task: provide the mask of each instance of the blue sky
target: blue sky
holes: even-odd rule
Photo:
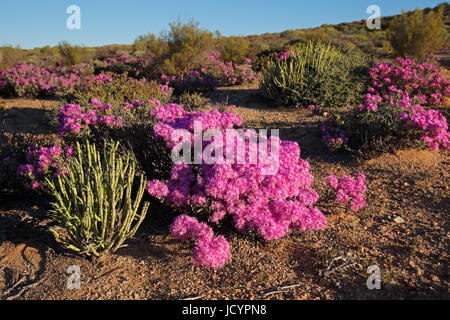
[[[279,32],[289,29],[315,27],[326,23],[331,24],[367,19],[366,8],[370,5],[379,5],[382,16],[400,13],[402,9],[409,10],[417,8],[433,7],[444,1],[442,0],[312,0],[159,0],[128,0],[124,1],[110,0],[39,0],[0,0],[0,45],[19,45],[23,48],[41,47],[47,45],[53,46],[63,39],[73,44],[92,46],[111,44],[131,44],[138,35],[151,32],[155,33],[168,28],[168,23],[179,19],[186,21],[192,18],[200,22],[200,26],[212,31],[220,30],[223,35],[243,35],[260,34],[268,32]],[[65,22],[69,16],[66,12],[68,5],[78,5],[81,10],[81,30],[68,30]]]

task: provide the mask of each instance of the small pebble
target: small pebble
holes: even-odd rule
[[[405,222],[404,219],[398,216],[393,219],[395,223],[400,224]]]

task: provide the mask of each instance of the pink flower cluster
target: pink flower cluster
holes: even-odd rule
[[[245,59],[245,63],[236,65],[231,62],[226,63],[220,60],[220,52],[214,52],[206,56],[206,64],[200,68],[200,71],[194,70],[190,71],[185,74],[174,75],[170,76],[165,74],[161,75],[162,85],[167,85],[181,91],[185,91],[203,89],[212,89],[219,85],[231,85],[251,82],[257,79],[256,73],[253,70],[251,64],[251,59],[247,58]]]
[[[32,189],[37,189],[41,187],[45,176],[49,175],[61,176],[67,172],[67,168],[63,165],[66,159],[72,156],[74,150],[70,147],[66,147],[63,149],[57,146],[44,147],[38,148],[35,146],[31,146],[31,150],[27,153],[26,160],[29,163],[20,165],[17,169],[17,174],[30,177],[32,181],[31,184]]]
[[[112,75],[106,74],[101,73],[94,76],[88,76],[81,84],[82,87],[89,85],[96,85],[100,86],[108,83],[113,81]]]
[[[184,129],[191,134],[191,138],[195,140],[195,123],[201,123],[203,130],[213,129],[222,132],[226,129],[237,137],[230,142],[225,139],[221,140],[203,141],[203,148],[216,143],[223,145],[225,151],[228,143],[232,144],[232,154],[227,154],[226,159],[212,163],[190,164],[179,162],[173,165],[170,179],[163,186],[159,180],[151,181],[147,187],[150,194],[159,198],[165,198],[165,203],[181,207],[191,206],[208,208],[211,213],[209,221],[217,224],[227,215],[232,216],[235,227],[239,230],[253,229],[266,240],[275,240],[281,238],[293,230],[305,231],[326,228],[326,217],[313,205],[318,199],[318,195],[311,186],[313,177],[309,170],[309,164],[300,158],[300,148],[296,142],[282,141],[274,135],[264,141],[268,143],[267,151],[270,156],[264,161],[258,158],[255,162],[250,161],[252,150],[260,150],[260,144],[253,141],[251,131],[243,130],[250,135],[241,138],[233,126],[242,124],[242,119],[231,112],[221,113],[215,109],[209,112],[187,112],[180,106],[172,104],[165,106],[156,106],[151,110],[159,121],[154,127],[155,134],[163,138],[171,149],[177,141],[172,141],[171,134],[175,129]],[[276,173],[269,175],[264,174],[264,170],[274,166],[278,166]],[[238,148],[239,142],[245,142],[244,154],[239,154]],[[278,158],[272,155],[272,145],[278,146]],[[243,157],[246,161],[227,161]]]
[[[94,97],[91,102],[92,109],[83,112],[82,107],[74,104],[66,104],[60,107],[57,114],[57,131],[60,136],[64,136],[70,133],[76,134],[81,132],[83,129],[87,129],[91,125],[98,125],[103,124],[109,127],[123,127],[123,116],[115,116],[109,113],[112,108],[112,104],[101,104],[99,100]],[[133,110],[138,105],[142,103],[138,100],[134,104],[130,104]],[[121,110],[128,110],[128,105],[126,104]]]
[[[55,67],[50,69],[53,72],[60,75],[65,74],[69,74],[71,73],[76,74],[83,78],[83,77],[91,75],[94,73],[94,67],[92,64],[86,63],[82,63],[78,64],[69,66],[59,65]]]
[[[150,180],[152,181],[147,182],[146,188],[147,192],[157,198],[162,199],[168,196],[169,192],[169,190],[166,184],[158,180]]]
[[[75,65],[70,68],[64,67],[49,68],[36,65],[30,63],[17,65],[11,68],[5,69],[0,72],[0,91],[8,91],[16,96],[30,96],[53,95],[58,91],[64,92],[70,89],[86,85],[86,83],[93,81],[99,84],[107,82],[112,80],[110,76],[104,74],[100,74],[93,77],[86,75],[90,73],[86,69],[88,65]]]
[[[184,214],[182,214],[176,218],[170,227],[171,234],[179,240],[184,241],[193,238],[195,242],[195,247],[193,253],[193,263],[196,265],[214,268],[212,269],[222,268],[231,257],[230,246],[227,240],[222,236],[215,236],[211,228],[205,222],[200,222],[194,217]]]
[[[203,130],[216,129],[229,129],[242,124],[242,120],[239,116],[232,112],[227,111],[222,113],[215,109],[213,109],[207,112],[186,112],[180,105],[174,104],[169,104],[162,106],[156,99],[154,106],[150,111],[151,115],[160,121],[156,123],[153,127],[155,134],[163,138],[169,148],[173,148],[179,141],[172,141],[172,134],[178,129],[186,129],[193,133],[195,124],[200,124]],[[196,135],[192,135],[192,139],[194,139]]]
[[[73,73],[62,75],[57,75],[48,68],[42,67],[32,64],[20,64],[11,68],[5,69],[0,72],[0,89],[6,90],[10,90],[17,96],[25,96],[52,95],[59,88],[65,87],[65,88],[77,86],[81,81],[81,80],[77,74]]]
[[[335,127],[331,125],[323,124],[321,128],[323,134],[322,136],[322,140],[326,145],[328,149],[333,150],[337,150],[341,148],[346,145],[347,145],[348,141],[348,139],[346,136],[345,131],[339,128]]]
[[[420,131],[420,140],[424,141],[430,149],[438,151],[440,146],[450,150],[450,135],[446,118],[443,114],[436,110],[427,110],[420,106],[415,106],[407,110],[409,112],[398,115],[401,120],[406,122],[406,127]]]
[[[147,64],[151,58],[150,56],[145,56],[131,57],[127,55],[120,55],[116,57],[107,57],[104,61],[100,61],[96,62],[96,67],[108,71],[120,71],[122,70],[127,71],[129,75],[136,78],[140,77],[143,69]]]
[[[409,59],[399,58],[395,58],[395,65],[388,63],[377,63],[375,68],[370,68],[369,73],[372,80],[372,88],[369,89],[369,93],[376,94],[382,96],[391,94],[391,92],[400,91],[407,92],[412,97],[420,94],[424,104],[433,105],[438,105],[442,103],[441,99],[443,95],[450,96],[450,84],[448,80],[440,74],[439,69],[434,65],[427,63],[418,64]]]
[[[279,53],[278,58],[278,60],[285,60],[291,56],[292,54],[293,56],[293,52],[289,51],[287,51]]]
[[[166,82],[162,84],[158,84],[160,88],[161,93],[166,96],[168,96],[170,92],[171,88],[170,90],[169,83],[171,82],[167,81]]]
[[[252,63],[251,59],[247,58],[245,59],[245,63],[237,65],[233,64],[231,61],[226,63],[220,60],[221,55],[220,52],[213,52],[207,56],[207,62],[205,67],[201,69],[203,72],[207,72],[213,74],[221,85],[231,85],[251,82],[258,79],[255,72],[253,71],[251,63]]]
[[[379,95],[373,95],[369,93],[365,95],[365,104],[357,107],[361,110],[377,111],[379,108],[397,105],[406,111],[398,116],[399,120],[405,122],[405,128],[417,131],[421,140],[425,142],[429,148],[438,151],[440,146],[450,150],[448,126],[446,118],[441,112],[431,109],[426,109],[419,104],[425,103],[426,99],[424,96],[419,94],[412,98],[407,92],[391,88],[391,94],[387,94],[382,97]]]
[[[367,93],[364,97],[364,104],[353,109],[341,112],[343,116],[345,112],[358,116],[368,111],[367,115],[391,108],[399,107],[405,112],[398,114],[398,121],[404,122],[407,132],[425,142],[429,148],[436,150],[441,146],[450,150],[448,127],[446,117],[436,110],[426,109],[420,105],[433,104],[440,104],[443,95],[450,96],[450,85],[446,78],[442,78],[435,66],[426,63],[418,64],[408,59],[396,58],[397,67],[390,64],[377,63],[377,67],[369,70],[372,80],[373,87],[369,88]],[[322,126],[323,139],[331,150],[336,150],[347,144],[348,140],[345,136],[347,134],[335,123]]]
[[[365,179],[365,175],[362,173],[357,173],[354,178],[344,175],[338,178],[334,175],[330,174],[326,180],[326,184],[335,190],[336,195],[335,204],[350,203],[350,209],[355,212],[358,211],[366,206],[365,197],[366,188]]]

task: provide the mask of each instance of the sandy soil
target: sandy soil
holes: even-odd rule
[[[191,255],[193,244],[176,242],[169,234],[167,228],[173,214],[155,205],[149,211],[150,216],[163,216],[163,219],[147,219],[134,238],[127,241],[126,246],[114,253],[92,261],[63,250],[48,231],[48,205],[45,201],[24,198],[20,201],[0,203],[0,299],[183,299],[187,298],[216,299],[414,299],[421,298],[448,299],[448,229],[450,166],[449,153],[445,151],[405,150],[364,161],[326,151],[320,142],[320,135],[316,127],[322,117],[305,110],[275,108],[258,96],[256,87],[221,88],[208,97],[216,104],[236,104],[235,112],[242,116],[249,127],[281,128],[281,138],[298,141],[302,150],[302,157],[308,160],[315,177],[314,187],[322,197],[326,192],[324,181],[327,175],[360,172],[366,173],[368,189],[367,195],[368,207],[359,213],[346,213],[344,209],[322,199],[318,205],[328,217],[328,226],[325,230],[294,234],[275,242],[265,242],[253,235],[224,230],[232,248],[232,259],[223,269],[215,271],[192,266]],[[17,118],[0,120],[1,127],[9,131],[18,130],[51,134],[42,111],[38,114],[35,110],[48,109],[56,101],[40,100],[10,99],[6,101],[7,109],[16,107],[20,112]],[[382,278],[381,289],[368,290],[366,283],[368,277],[367,268],[372,265],[380,267]],[[79,265],[81,272],[81,289],[68,289],[67,282],[70,276],[66,271],[70,265]]]

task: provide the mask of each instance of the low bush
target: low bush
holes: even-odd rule
[[[369,93],[386,97],[396,92],[407,92],[412,97],[416,96],[420,98],[422,105],[440,105],[442,102],[442,97],[446,95],[450,95],[450,85],[449,80],[441,75],[438,67],[426,62],[420,64],[408,59],[400,58],[396,58],[393,63],[376,63],[376,67],[369,69],[372,87],[368,89]]]
[[[188,72],[190,70],[195,70],[202,64],[202,53],[206,51],[214,42],[214,36],[212,32],[199,27],[199,23],[192,20],[185,23],[178,21],[169,24],[171,30],[163,31],[158,35],[153,34],[141,35],[136,39],[133,46],[135,51],[145,52],[145,55],[152,56],[152,58],[144,69],[145,76],[150,79],[158,79],[161,74],[166,74],[175,75]]]
[[[218,82],[214,76],[210,74],[202,72],[196,71],[190,71],[185,74],[183,73],[179,75],[173,76],[168,76],[164,74],[161,77],[161,81],[170,87],[174,89],[174,94],[180,94],[184,92],[205,91],[209,91],[215,88],[218,84]]]
[[[153,196],[163,200],[165,204],[180,208],[187,213],[176,218],[170,227],[171,234],[182,241],[193,238],[196,245],[194,251],[194,264],[215,268],[223,267],[231,256],[229,244],[223,236],[216,236],[209,224],[220,224],[232,219],[235,228],[241,231],[255,230],[264,240],[277,240],[294,230],[300,231],[321,229],[326,226],[326,217],[314,205],[319,196],[311,187],[313,177],[309,170],[309,164],[300,158],[300,149],[297,143],[288,141],[281,141],[278,137],[272,136],[256,143],[252,138],[252,130],[244,130],[240,133],[245,133],[245,137],[233,128],[242,124],[242,119],[234,113],[227,111],[222,113],[217,110],[206,112],[187,112],[180,105],[171,104],[164,106],[157,106],[152,109],[152,113],[158,121],[154,126],[154,133],[165,141],[167,148],[172,149],[182,142],[191,143],[191,153],[195,158],[200,157],[200,161],[195,163],[181,161],[173,163],[169,179],[151,179],[147,185],[147,191]],[[194,133],[195,127],[200,125],[202,134],[207,130],[214,130],[214,138],[204,142],[201,152],[209,150],[216,161],[207,160],[204,153],[200,154],[193,147],[198,132]],[[261,143],[267,146],[267,158],[250,160],[252,151],[261,148]],[[215,150],[228,150],[227,143],[231,151],[222,162]],[[172,140],[172,135],[177,130],[183,129],[182,141]],[[229,140],[215,134],[226,132],[234,134],[234,139]],[[237,150],[240,143],[245,146],[244,150]],[[195,213],[195,217],[188,214]]]
[[[108,103],[119,110],[126,102],[138,101],[147,102],[152,99],[157,99],[167,104],[171,96],[172,90],[164,85],[160,85],[154,81],[140,80],[129,78],[126,73],[118,75],[113,73],[107,73],[102,77],[108,77],[108,81],[101,81],[99,75],[94,78],[90,79],[77,91],[64,97],[63,103],[77,104],[87,108],[94,97],[104,104]]]
[[[103,74],[93,76],[93,67],[88,64],[82,64],[69,66],[47,67],[42,67],[31,63],[26,64],[20,64],[10,68],[5,69],[0,72],[0,94],[5,96],[29,97],[63,95],[71,93],[83,86],[88,82],[93,81],[97,83],[108,81],[110,77]]]
[[[355,50],[341,50],[329,44],[315,43],[309,42],[293,48],[278,57],[269,61],[263,69],[260,81],[260,88],[263,95],[268,98],[289,106],[300,106],[317,105],[331,107],[338,107],[362,102],[362,96],[366,91],[369,81],[367,70],[370,65],[370,60],[360,52]]]
[[[84,254],[99,256],[105,253],[116,251],[126,239],[132,237],[145,217],[149,206],[148,202],[141,204],[141,200],[144,194],[146,181],[142,175],[140,177],[137,192],[133,192],[136,165],[128,154],[124,159],[117,153],[119,144],[111,142],[104,144],[103,153],[98,152],[95,146],[87,142],[84,146],[77,143],[76,154],[69,160],[65,164],[66,169],[64,174],[60,175],[55,179],[46,178],[46,184],[57,201],[52,203],[53,208],[51,212],[54,220],[67,231],[68,240],[64,242],[68,248]],[[58,239],[60,234],[53,230]]]
[[[245,39],[241,37],[235,37],[225,37],[217,39],[217,46],[221,55],[222,59],[225,61],[230,61],[235,64],[240,64],[244,63],[244,58],[248,57],[249,49],[249,42]]]
[[[55,95],[57,91],[67,90],[81,83],[80,77],[76,74],[56,75],[51,69],[31,64],[21,64],[11,68],[5,69],[0,72],[0,94],[4,96],[33,97]]]
[[[230,61],[226,63],[222,61],[220,52],[217,51],[207,55],[206,61],[199,71],[190,71],[185,74],[183,73],[179,75],[168,76],[164,74],[161,77],[162,82],[174,88],[177,94],[184,92],[205,91],[213,89],[219,85],[233,85],[252,82],[257,79],[256,73],[253,71],[251,63],[252,62],[249,58],[245,58],[243,64],[235,64]]]
[[[189,109],[193,109],[206,105],[206,104],[211,101],[206,97],[205,98],[201,92],[187,93],[188,92],[181,94],[176,101],[177,101],[177,103],[183,106],[189,110]]]
[[[249,83],[257,80],[257,76],[252,67],[252,61],[248,58],[244,58],[242,63],[238,64],[233,63],[232,61],[224,62],[223,58],[221,55],[221,53],[216,51],[212,53],[207,56],[207,60],[205,66],[201,70],[208,73],[212,74],[217,80],[221,85],[232,85],[245,83]]]
[[[322,126],[324,143],[332,150],[346,149],[364,156],[379,152],[390,151],[408,146],[420,147],[426,146],[437,151],[441,146],[450,149],[448,126],[446,119],[439,111],[426,109],[420,105],[421,99],[417,97],[411,98],[407,92],[393,94],[385,98],[378,95],[366,94],[365,99],[365,104],[354,108],[332,111],[330,117]]]
[[[377,63],[375,68],[369,69],[372,86],[364,97],[364,104],[353,107],[349,107],[333,111],[322,127],[324,143],[333,151],[346,149],[364,156],[369,156],[374,153],[393,150],[407,146],[422,147],[426,146],[436,151],[441,147],[450,149],[448,126],[446,117],[437,110],[429,109],[429,106],[442,104],[442,98],[450,95],[450,86],[447,79],[441,76],[438,68],[428,63],[419,64],[409,59],[397,58],[394,64],[386,63]]]
[[[425,14],[423,10],[417,9],[410,13],[402,12],[402,14],[393,18],[387,31],[387,35],[394,50],[400,56],[405,57],[410,56],[423,59],[428,54],[434,53],[445,45],[448,39],[448,33],[446,30],[443,15],[444,6],[440,6],[437,10],[432,10]]]
[[[56,145],[50,145],[47,147],[39,147],[36,145],[30,145],[29,150],[26,155],[26,160],[25,164],[22,164],[17,167],[17,174],[26,178],[30,181],[30,185],[33,190],[41,189],[46,178],[51,177],[62,176],[67,170],[65,163],[72,155],[73,149],[67,146],[63,148]]]
[[[37,137],[31,134],[23,134],[15,133],[15,134],[0,132],[0,195],[11,197],[20,196],[25,192],[30,195],[30,186],[32,185],[32,181],[26,177],[18,174],[18,169],[21,165],[29,162],[30,158],[29,154],[30,150],[30,146],[41,144],[43,145],[49,142],[45,139]]]
[[[80,48],[77,46],[73,46],[69,43],[66,41],[61,41],[58,45],[58,50],[61,58],[65,65],[74,65],[80,63]]]
[[[58,133],[68,145],[73,145],[78,141],[88,139],[100,147],[104,139],[112,139],[120,142],[121,147],[132,155],[140,171],[145,172],[146,176],[153,179],[167,177],[170,172],[171,162],[170,153],[163,142],[155,136],[152,126],[154,119],[149,113],[152,108],[160,105],[160,101],[153,99],[146,103],[136,100],[132,103],[126,102],[121,106],[114,106],[109,103],[102,104],[98,99],[93,98],[88,106],[84,107],[74,104],[64,104],[58,109],[56,117],[56,127]]]
[[[127,55],[122,55],[115,57],[106,57],[103,61],[99,61],[95,63],[95,74],[111,72],[119,74],[125,73],[129,76],[137,79],[142,78],[143,74],[143,70],[146,65],[151,61],[151,56],[147,56],[131,57]]]

